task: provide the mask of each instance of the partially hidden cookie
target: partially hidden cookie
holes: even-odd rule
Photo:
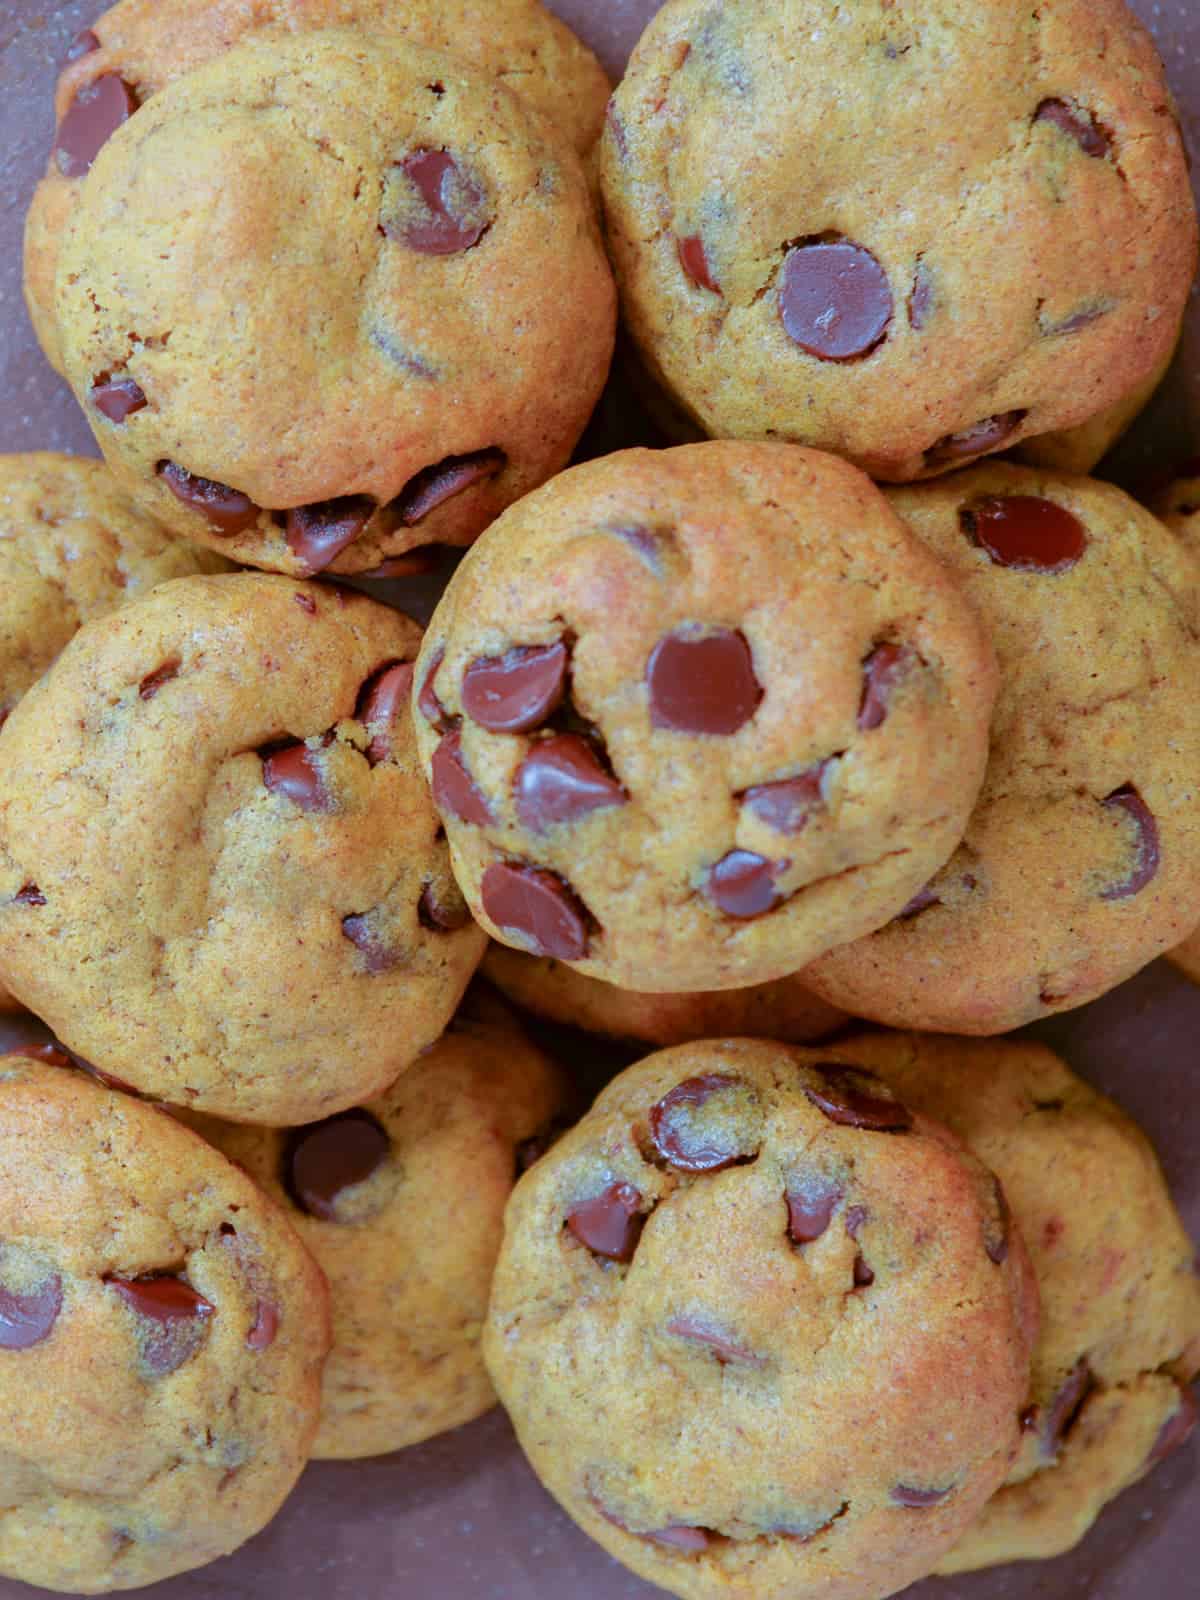
[[[1184,545],[1195,553],[1200,554],[1200,458],[1183,465],[1174,479],[1151,500],[1151,507]]]
[[[519,1183],[509,1207],[484,1348],[493,1379],[537,1475],[585,1531],[640,1575],[687,1600],[752,1594],[759,1600],[819,1594],[831,1600],[875,1600],[926,1574],[1004,1480],[1017,1447],[1037,1320],[1036,1291],[1023,1246],[1005,1215],[994,1177],[946,1131],[908,1108],[879,1080],[832,1055],[754,1041],[713,1041],[661,1051],[619,1076],[582,1120]]]
[[[51,364],[62,371],[53,306],[58,251],[90,166],[108,138],[157,92],[238,44],[264,33],[276,38],[330,26],[352,27],[370,35],[389,32],[416,46],[448,51],[469,67],[499,81],[556,124],[582,158],[589,157],[601,131],[610,86],[601,64],[571,30],[536,0],[251,0],[120,0],[71,42],[56,86],[57,133],[46,171],[33,196],[25,232],[25,297],[36,334]]]
[[[1043,1313],[1024,1418],[1024,1444],[1006,1482],[937,1570],[947,1574],[1012,1560],[1049,1558],[1074,1547],[1108,1502],[1187,1440],[1198,1412],[1190,1384],[1200,1370],[1200,1289],[1192,1245],[1176,1212],[1152,1148],[1142,1131],[1113,1102],[1091,1089],[1046,1048],[1031,1041],[984,1041],[875,1033],[839,1041],[838,1056],[877,1073],[912,1109],[943,1121],[997,1174],[1037,1273]]]
[[[230,1553],[262,1528],[277,1511],[308,1459],[318,1420],[322,1366],[330,1343],[328,1297],[323,1277],[281,1211],[238,1170],[166,1114],[89,1082],[82,1074],[15,1055],[0,1057],[0,1394],[4,1425],[1,1449],[0,1575],[71,1593],[100,1593],[152,1584]]]
[[[713,442],[667,451],[627,451],[575,468],[510,510],[461,564],[429,625],[414,686],[418,739],[450,841],[456,875],[476,916],[494,938],[626,988],[690,992],[743,987],[790,975],[856,927],[866,932],[899,911],[957,845],[981,781],[995,678],[991,648],[951,577],[901,524],[866,477],[836,458],[783,445]]]
[[[237,1164],[284,1210],[330,1281],[334,1345],[325,1370],[321,1424],[312,1453],[318,1458],[354,1458],[397,1450],[468,1422],[496,1403],[479,1348],[506,1203],[517,1177],[550,1141],[569,1099],[559,1071],[523,1035],[503,1006],[473,994],[446,1034],[382,1095],[335,1117],[290,1132],[197,1120],[197,1129]]]
[[[1053,471],[1086,474],[1091,473],[1118,443],[1145,409],[1165,379],[1179,347],[1178,342],[1147,379],[1124,399],[1077,427],[1024,440],[1015,453],[1018,459],[1028,465]]]
[[[602,187],[625,320],[654,372],[710,435],[780,439],[838,452],[886,482],[940,475],[981,456],[1078,426],[1134,396],[1171,355],[1196,266],[1197,221],[1177,115],[1150,35],[1121,0],[1064,0],[1050,8],[997,5],[994,0],[909,0],[853,8],[822,0],[669,0],[648,24],[613,100],[601,148]]]
[[[141,1092],[236,1120],[302,1123],[345,1109],[378,1092],[442,1033],[486,943],[459,895],[414,751],[408,697],[420,629],[400,615],[353,591],[256,574],[177,579],[83,628],[11,715],[0,737],[0,977],[72,1050]]]
[[[329,29],[264,37],[225,53],[165,88],[106,142],[82,187],[59,257],[56,307],[65,371],[110,465],[126,489],[165,524],[246,564],[297,574],[368,571],[420,545],[467,545],[502,508],[564,467],[605,383],[615,329],[615,293],[580,161],[563,135],[509,90],[442,53],[415,47],[390,34]]]
[[[955,575],[991,633],[1002,668],[987,778],[960,848],[898,917],[864,941],[830,952],[805,974],[816,990],[854,1014],[898,1026],[977,1034],[1003,1033],[1051,1012],[1072,1009],[1111,989],[1179,941],[1195,924],[1200,893],[1200,705],[1190,687],[1200,661],[1200,571],[1194,558],[1153,516],[1110,485],[994,462],[937,484],[889,492],[892,507]]]

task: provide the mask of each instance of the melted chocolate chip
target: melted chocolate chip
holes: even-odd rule
[[[924,1509],[940,1504],[950,1495],[953,1489],[924,1489],[898,1483],[891,1491],[890,1497],[895,1504],[912,1509]]]
[[[258,1352],[265,1351],[273,1344],[277,1335],[281,1317],[279,1308],[273,1301],[259,1300],[256,1305],[255,1321],[247,1335],[246,1344],[249,1349]]]
[[[431,659],[420,690],[417,702],[418,708],[425,719],[436,731],[443,732],[450,726],[450,719],[436,694],[435,681],[444,659],[444,647],[438,649]]]
[[[825,1179],[806,1180],[794,1180],[789,1186],[785,1196],[788,1213],[788,1237],[794,1245],[800,1246],[812,1243],[824,1235],[830,1225],[834,1212],[844,1197],[844,1190]]]
[[[1004,1187],[999,1178],[993,1175],[994,1194],[997,1216],[995,1226],[985,1228],[985,1249],[990,1260],[997,1266],[1003,1265],[1009,1257],[1012,1214]]]
[[[1085,1357],[1080,1360],[1061,1386],[1050,1405],[1043,1428],[1041,1449],[1043,1456],[1049,1459],[1056,1455],[1072,1429],[1094,1385],[1094,1378],[1088,1361]]]
[[[165,1376],[179,1369],[194,1355],[203,1339],[205,1324],[217,1309],[182,1279],[171,1275],[128,1280],[114,1277],[105,1280],[146,1326],[140,1338],[143,1364],[153,1376]]]
[[[294,597],[296,604],[310,616],[316,615],[317,609],[317,605],[315,599],[310,595],[302,593],[297,593]]]
[[[1050,123],[1074,140],[1086,156],[1102,160],[1110,153],[1112,146],[1111,136],[1105,128],[1097,122],[1090,112],[1082,108],[1076,108],[1061,99],[1045,99],[1038,107],[1033,118],[1035,123]]]
[[[965,533],[997,565],[1011,569],[1048,575],[1066,572],[1081,559],[1089,543],[1085,527],[1071,512],[1054,502],[1035,496],[993,497],[963,509],[959,517]]]
[[[875,1275],[873,1271],[867,1264],[862,1254],[860,1253],[856,1255],[853,1267],[853,1284],[856,1289],[869,1287],[875,1283]]]
[[[594,1254],[610,1260],[626,1263],[632,1260],[646,1220],[640,1209],[644,1201],[641,1193],[629,1183],[615,1183],[591,1200],[580,1202],[566,1216],[566,1226],[574,1237]]]
[[[263,784],[269,791],[286,799],[303,811],[314,812],[329,812],[336,808],[334,798],[326,786],[325,777],[312,749],[304,743],[294,743],[275,750],[263,758]]]
[[[470,910],[456,885],[446,888],[440,888],[432,883],[426,883],[422,890],[418,905],[418,920],[423,927],[436,932],[455,932],[466,926],[471,921]]]
[[[94,383],[91,392],[91,399],[96,409],[111,422],[117,425],[123,424],[129,416],[145,408],[147,404],[146,396],[136,381],[128,377],[110,377],[104,376]]]
[[[602,764],[589,741],[575,734],[562,734],[537,742],[518,768],[515,781],[517,815],[522,826],[539,835],[554,826],[577,822],[598,810],[627,804],[626,792]]]
[[[283,1183],[294,1203],[308,1214],[326,1221],[337,1221],[337,1202],[343,1192],[368,1180],[390,1155],[391,1143],[387,1133],[374,1116],[359,1107],[295,1131],[288,1140],[284,1158]]]
[[[646,673],[652,723],[656,727],[700,735],[731,736],[754,716],[764,694],[755,676],[751,649],[741,632],[721,629],[704,633],[687,627],[661,639],[649,658]]]
[[[69,45],[64,57],[64,64],[68,64],[100,49],[102,44],[95,32],[89,29],[85,29],[76,34]]]
[[[1083,330],[1101,319],[1113,309],[1110,304],[1085,307],[1075,312],[1058,322],[1040,322],[1040,332],[1047,337],[1054,337],[1070,335]]]
[[[785,899],[776,886],[776,876],[790,866],[789,862],[773,862],[753,852],[738,849],[729,853],[710,870],[704,891],[721,912],[736,920],[752,920],[775,909]]]
[[[521,935],[533,953],[566,961],[578,961],[585,958],[589,943],[588,920],[585,908],[566,883],[554,873],[528,866],[495,862],[484,874],[481,891],[483,910],[494,925],[506,932]]]
[[[365,970],[372,975],[377,975],[393,969],[404,961],[405,953],[389,943],[381,934],[369,914],[355,914],[344,918],[341,924],[343,936],[362,954]]]
[[[302,564],[306,575],[313,575],[326,569],[340,553],[361,536],[375,511],[375,502],[367,496],[346,496],[292,509],[286,513],[285,540],[292,552]]]
[[[781,834],[794,835],[802,832],[815,813],[824,807],[822,781],[830,762],[821,762],[794,778],[748,788],[740,797],[743,805],[765,824]]]
[[[779,293],[780,314],[786,333],[804,352],[826,361],[849,361],[868,356],[886,337],[894,311],[893,297],[886,273],[872,252],[848,240],[806,242],[790,250],[784,260]]]
[[[804,1094],[828,1119],[838,1125],[878,1132],[904,1132],[912,1128],[912,1114],[904,1104],[892,1096],[878,1078],[860,1067],[831,1063],[814,1068],[822,1080],[818,1086],[804,1085]]]
[[[1131,898],[1140,892],[1156,877],[1161,857],[1159,831],[1154,817],[1134,786],[1126,784],[1106,797],[1102,803],[1105,809],[1122,811],[1136,830],[1137,839],[1134,863],[1127,877],[1101,891],[1100,898],[1108,902]]]
[[[484,194],[473,178],[466,173],[453,156],[444,150],[422,149],[409,154],[399,165],[420,197],[421,209],[398,220],[386,218],[382,224],[384,233],[420,254],[440,256],[460,253],[475,246],[490,224]]]
[[[751,1162],[757,1157],[761,1132],[761,1114],[749,1085],[741,1079],[724,1074],[702,1074],[678,1084],[653,1106],[649,1114],[650,1141],[661,1160],[674,1169],[691,1173],[712,1172]]]
[[[713,1537],[709,1530],[699,1527],[675,1525],[643,1534],[641,1537],[657,1544],[689,1554],[696,1554],[706,1551]]]
[[[927,452],[926,461],[931,466],[949,465],[997,450],[1016,432],[1028,415],[1028,410],[1015,410],[982,420],[965,430],[944,437]]]
[[[494,820],[490,807],[471,774],[461,747],[461,730],[453,729],[442,738],[432,757],[431,770],[433,796],[440,811],[465,823],[481,827],[490,825]]]
[[[14,897],[15,903],[21,904],[33,907],[42,907],[46,905],[46,898],[37,885],[32,883],[26,883],[17,893]]]
[[[863,686],[857,721],[859,731],[873,731],[880,727],[886,719],[893,690],[909,669],[914,659],[913,652],[901,645],[885,642],[876,646],[863,662]]]
[[[391,507],[403,527],[415,526],[444,504],[475,485],[498,475],[507,466],[507,456],[503,450],[493,447],[470,454],[450,457],[419,472],[407,483]]]
[[[60,171],[68,178],[82,178],[88,173],[96,157],[109,138],[131,117],[139,105],[132,88],[118,74],[105,74],[81,88],[58,127],[54,154]]]
[[[143,678],[139,685],[139,698],[144,701],[150,701],[164,685],[177,677],[181,663],[177,657],[167,661]]]
[[[22,1056],[59,1068],[69,1068],[76,1065],[71,1056],[57,1045],[49,1043],[27,1043],[5,1053],[9,1055]]]
[[[393,733],[396,725],[406,714],[411,698],[415,669],[411,663],[397,663],[382,668],[368,679],[360,693],[356,717],[372,736],[366,753],[369,764],[373,767],[390,758],[393,752]]]
[[[155,470],[181,502],[204,516],[214,532],[224,536],[233,536],[254,527],[261,510],[244,494],[224,484],[193,474],[172,461],[161,461]]]
[[[693,284],[714,294],[721,295],[721,290],[711,271],[703,239],[698,235],[677,238],[677,251],[681,267]]]
[[[928,885],[916,894],[897,915],[895,920],[904,921],[913,920],[924,911],[942,904],[940,897],[932,887]]]
[[[464,710],[477,724],[497,733],[527,732],[543,724],[561,704],[565,690],[569,657],[566,645],[561,641],[542,646],[515,646],[499,657],[478,658],[471,662],[463,675],[462,698]]]
[[[30,1291],[18,1292],[0,1285],[0,1350],[26,1350],[46,1340],[50,1335],[60,1315],[63,1297],[61,1277],[51,1273],[40,1285]]]
[[[1200,1422],[1200,1410],[1194,1390],[1188,1386],[1180,1385],[1178,1407],[1162,1426],[1148,1459],[1148,1466],[1156,1465],[1188,1442]],[[4,1342],[0,1333],[0,1345]]]
[[[690,1343],[698,1344],[709,1350],[721,1365],[761,1366],[765,1364],[765,1357],[741,1344],[728,1332],[702,1318],[682,1315],[672,1318],[666,1325],[666,1333]]]

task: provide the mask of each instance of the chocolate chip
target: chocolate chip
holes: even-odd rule
[[[940,897],[931,886],[927,885],[916,894],[897,915],[896,920],[905,921],[913,920],[924,911],[931,908],[942,904]]]
[[[172,461],[160,461],[155,470],[179,500],[205,517],[213,531],[224,536],[233,536],[253,528],[261,511],[246,495],[224,484],[193,474]]]
[[[785,1194],[788,1213],[788,1237],[794,1245],[800,1246],[811,1243],[822,1237],[829,1227],[834,1212],[844,1197],[843,1189],[825,1179],[792,1180]]]
[[[959,518],[965,534],[997,565],[1020,571],[1056,575],[1070,569],[1083,557],[1089,541],[1083,524],[1060,504],[1038,497],[1021,495],[990,498],[962,510]]]
[[[622,162],[628,160],[629,152],[626,131],[622,120],[617,110],[614,96],[609,99],[606,109],[606,120],[619,156]]]
[[[875,1281],[875,1274],[867,1264],[862,1254],[860,1253],[856,1255],[853,1267],[853,1282],[856,1289],[872,1286]]]
[[[144,701],[152,700],[162,686],[177,677],[181,664],[180,658],[172,658],[144,677],[139,684],[139,698]]]
[[[17,1292],[0,1284],[0,1350],[26,1350],[42,1342],[50,1336],[61,1311],[63,1295],[61,1278],[52,1272],[33,1290]]]
[[[776,877],[789,866],[790,862],[772,862],[753,852],[738,849],[729,853],[710,870],[705,885],[705,892],[720,911],[736,920],[752,920],[775,909],[785,899],[776,886]]]
[[[117,425],[123,424],[129,416],[145,408],[147,404],[146,396],[140,386],[132,378],[104,376],[94,383],[91,392],[92,403],[108,420]]]
[[[291,509],[286,513],[285,540],[292,552],[303,565],[306,575],[313,575],[326,569],[340,553],[361,536],[375,511],[375,502],[368,497],[359,495],[342,497]]]
[[[1039,1427],[1041,1414],[1040,1409],[1036,1405],[1031,1405],[1024,1408],[1019,1415],[1018,1420],[1022,1432],[1033,1432]]]
[[[677,252],[680,263],[684,271],[693,284],[714,294],[721,295],[721,290],[711,271],[703,239],[698,235],[677,238]]]
[[[368,1111],[356,1108],[295,1131],[288,1140],[284,1158],[283,1183],[294,1203],[306,1213],[325,1221],[337,1221],[337,1202],[344,1191],[368,1180],[390,1155],[391,1143],[386,1130]]]
[[[1159,831],[1154,817],[1134,785],[1124,785],[1106,797],[1102,803],[1105,809],[1122,811],[1136,830],[1137,840],[1134,863],[1127,877],[1101,891],[1100,898],[1109,902],[1134,897],[1156,877],[1161,857]]]
[[[263,783],[269,791],[279,795],[302,810],[310,812],[329,812],[335,809],[335,799],[326,786],[324,774],[315,757],[315,752],[305,743],[294,743],[275,750],[263,758]]]
[[[912,1128],[912,1115],[906,1106],[892,1095],[875,1075],[855,1066],[830,1063],[820,1065],[813,1069],[822,1079],[819,1086],[804,1085],[804,1094],[828,1119],[838,1125],[878,1132],[904,1132]]]
[[[662,576],[664,569],[664,553],[673,543],[672,534],[665,529],[656,530],[636,524],[606,526],[600,531],[620,540],[634,550],[648,569],[657,576]]]
[[[385,216],[381,224],[385,234],[418,253],[439,256],[459,253],[474,247],[490,225],[484,194],[475,180],[444,150],[417,149],[398,164],[420,198],[420,208],[406,208],[400,217]]]
[[[898,1483],[891,1491],[891,1499],[895,1504],[912,1509],[924,1509],[940,1504],[950,1495],[953,1489],[924,1489]]]
[[[1094,1378],[1087,1358],[1083,1356],[1061,1386],[1050,1405],[1044,1424],[1041,1449],[1043,1457],[1054,1458],[1069,1434],[1094,1386]]]
[[[482,908],[493,924],[507,932],[521,934],[533,953],[566,961],[578,961],[586,958],[589,942],[587,911],[566,883],[554,873],[528,866],[496,862],[485,871],[482,883]]]
[[[473,659],[463,675],[462,698],[464,710],[475,722],[493,732],[514,733],[529,731],[543,724],[563,701],[569,658],[566,645],[561,640],[550,645],[513,647],[499,657]]]
[[[84,29],[76,34],[69,45],[64,57],[64,64],[68,64],[100,49],[102,44],[95,32],[89,29]]]
[[[25,883],[13,898],[16,903],[34,907],[42,907],[46,905],[46,898],[37,885],[32,883]]]
[[[59,1068],[69,1068],[76,1065],[71,1056],[57,1045],[49,1043],[27,1043],[13,1049],[5,1054],[25,1057]]]
[[[1107,315],[1114,308],[1112,304],[1086,306],[1058,322],[1039,321],[1040,331],[1045,337],[1067,336],[1083,330]]]
[[[431,765],[433,796],[440,811],[465,823],[478,826],[489,826],[494,820],[489,804],[470,773],[461,746],[461,730],[453,729],[442,738],[433,755]]]
[[[812,766],[794,778],[748,788],[740,797],[742,804],[766,825],[783,834],[794,835],[802,832],[815,813],[824,808],[823,779],[830,762],[826,761]]]
[[[1156,1465],[1188,1442],[1200,1421],[1200,1410],[1194,1390],[1190,1386],[1180,1385],[1178,1391],[1178,1406],[1161,1428],[1148,1459],[1148,1466]],[[0,1321],[0,1345],[3,1345],[2,1323]]]
[[[861,1205],[855,1205],[847,1208],[844,1219],[844,1224],[847,1234],[853,1239],[857,1240],[861,1230],[868,1219],[870,1214],[867,1208]]]
[[[437,696],[435,685],[435,681],[444,659],[444,647],[440,647],[431,659],[420,690],[417,702],[418,707],[427,722],[437,731],[444,732],[450,725],[451,719]]]
[[[653,726],[699,735],[729,736],[735,733],[753,717],[764,695],[755,676],[751,649],[741,632],[724,629],[705,631],[691,625],[659,640],[651,655],[645,672]]]
[[[689,1554],[697,1554],[707,1550],[713,1537],[709,1530],[699,1527],[676,1525],[643,1534],[641,1537],[655,1543]]]
[[[405,960],[405,953],[391,944],[381,934],[369,914],[356,914],[345,917],[341,923],[343,935],[362,955],[364,967],[369,974],[376,975],[393,969]]]
[[[296,604],[310,616],[315,615],[317,611],[317,605],[315,599],[310,595],[302,593],[297,593],[294,597]]]
[[[994,1226],[985,1226],[985,1249],[990,1260],[997,1266],[1003,1265],[1009,1257],[1012,1213],[1003,1185],[998,1177],[993,1176],[995,1206],[997,1215]]]
[[[1086,109],[1074,107],[1062,99],[1052,98],[1041,102],[1034,115],[1034,123],[1050,123],[1074,140],[1087,156],[1101,160],[1110,153],[1112,146],[1111,134]]]
[[[105,1280],[133,1312],[148,1325],[139,1337],[143,1363],[153,1376],[165,1376],[177,1370],[196,1353],[203,1339],[207,1320],[213,1316],[216,1308],[181,1278],[168,1275],[136,1279],[109,1278]]]
[[[61,173],[68,178],[82,178],[87,174],[100,150],[112,135],[131,117],[139,105],[132,88],[118,74],[105,74],[81,88],[58,127],[54,155]]]
[[[932,275],[923,261],[918,261],[908,304],[909,325],[916,331],[922,331],[927,325],[931,317],[935,300]]]
[[[396,663],[381,669],[368,679],[360,693],[356,717],[372,736],[366,753],[369,764],[373,767],[388,759],[393,754],[393,733],[396,723],[406,715],[411,698],[415,669],[411,663]]]
[[[926,459],[929,466],[948,465],[997,450],[1016,432],[1028,415],[1028,410],[1015,410],[984,419],[963,431],[945,436],[927,452]]]
[[[894,311],[893,297],[886,273],[872,252],[848,240],[817,241],[800,244],[789,251],[783,265],[779,295],[780,314],[787,335],[806,353],[827,361],[848,361],[862,358],[879,346],[887,335]]]
[[[598,810],[627,804],[628,797],[624,789],[605,769],[589,742],[576,734],[562,734],[537,742],[518,768],[515,781],[517,815],[522,826],[535,833],[543,833],[553,826],[577,822]]]
[[[762,1366],[766,1361],[765,1357],[741,1344],[728,1332],[702,1318],[683,1315],[672,1318],[666,1325],[666,1333],[685,1341],[701,1345],[710,1351],[721,1365]]]
[[[440,887],[428,882],[422,890],[418,905],[418,918],[421,925],[429,930],[439,932],[455,932],[466,926],[471,921],[470,910],[456,885]]]
[[[734,1076],[712,1073],[699,1075],[678,1084],[653,1106],[649,1114],[650,1138],[654,1149],[666,1165],[690,1173],[711,1172],[752,1162],[757,1157],[762,1133],[762,1113],[752,1086]]]
[[[469,454],[449,457],[417,473],[405,486],[391,507],[402,526],[412,527],[450,500],[477,484],[497,476],[507,466],[507,456],[503,450],[493,447]]]
[[[914,659],[914,653],[902,645],[886,642],[876,646],[863,662],[863,687],[857,721],[859,731],[874,731],[882,725],[887,717],[891,695],[898,682],[904,677]]]
[[[629,1183],[615,1183],[591,1200],[580,1202],[566,1216],[566,1226],[574,1237],[594,1254],[610,1260],[626,1263],[632,1260],[646,1220],[640,1209],[643,1203],[643,1195]]]
[[[273,1301],[259,1300],[256,1304],[255,1322],[247,1335],[246,1344],[248,1348],[257,1352],[265,1351],[272,1345],[276,1337],[280,1323],[280,1309]]]

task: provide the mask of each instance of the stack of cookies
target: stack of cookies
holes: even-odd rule
[[[505,1404],[531,1466],[573,1519],[622,1563],[683,1600],[881,1600],[917,1579],[1069,1550],[1111,1500],[1189,1438],[1200,1362],[1200,1277],[1153,1151],[1134,1122],[1036,1042],[995,1037],[1099,997],[1166,952],[1199,971],[1200,713],[1200,480],[1186,476],[1149,510],[1089,473],[1137,414],[1172,359],[1197,261],[1197,225],[1179,128],[1154,47],[1120,0],[896,0],[667,0],[614,95],[598,61],[538,0],[122,0],[74,42],[59,82],[58,135],[26,227],[26,297],[39,340],[83,408],[105,463],[44,454],[0,460],[0,999],[29,1037],[0,1067],[0,1574],[73,1594],[144,1586],[228,1554],[268,1523],[309,1461],[401,1450]],[[621,363],[670,441],[569,466],[611,370],[619,304],[629,338]],[[456,567],[425,631],[370,585]],[[586,1109],[572,1041],[585,1032],[619,1072]]]

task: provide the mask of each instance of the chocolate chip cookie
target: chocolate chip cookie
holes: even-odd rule
[[[1200,1282],[1193,1267],[1194,1248],[1179,1220],[1152,1148],[1139,1128],[1111,1101],[1091,1089],[1046,1048],[1031,1041],[1008,1043],[880,1033],[840,1041],[838,1055],[879,1074],[913,1109],[943,1121],[996,1173],[1031,1256],[1041,1291],[1042,1320],[1025,1412],[1023,1446],[1004,1486],[938,1569],[947,1574],[1005,1561],[1051,1557],[1075,1546],[1110,1500],[1185,1441],[1197,1415],[1190,1383],[1200,1369]]]
[[[238,1170],[164,1113],[90,1083],[82,1074],[14,1055],[0,1058],[0,1407],[6,1421],[0,1443],[0,1575],[71,1593],[100,1593],[154,1583],[230,1553],[269,1522],[308,1460],[318,1420],[321,1370],[329,1344],[328,1294],[322,1275],[282,1213]]]
[[[469,543],[500,510],[564,466],[603,386],[614,338],[615,296],[580,162],[564,135],[507,89],[445,54],[414,47],[393,36],[331,29],[244,43],[165,88],[103,146],[80,193],[59,261],[57,311],[65,370],[114,473],[145,508],[175,530],[251,565],[292,573],[363,572],[418,545]]]
[[[1027,439],[1017,448],[1015,455],[1026,464],[1054,471],[1082,474],[1090,474],[1125,434],[1146,407],[1166,377],[1178,347],[1178,339],[1176,345],[1147,380],[1121,401],[1076,427]]]
[[[302,1124],[347,1109],[378,1092],[442,1033],[486,943],[458,892],[415,754],[408,697],[419,634],[416,624],[352,591],[254,573],[175,580],[83,628],[12,714],[0,738],[0,978],[74,1051],[144,1093],[236,1120]]]
[[[557,125],[583,159],[589,156],[600,134],[610,85],[592,51],[536,0],[334,0],[121,0],[71,42],[56,91],[57,133],[45,176],[34,192],[25,232],[25,296],[34,328],[50,362],[63,371],[52,304],[60,239],[74,212],[84,178],[104,142],[156,93],[239,43],[262,34],[285,35],[331,26],[350,26],[367,34],[392,33],[414,45],[451,52],[470,68],[502,82]]]
[[[818,1593],[832,1600],[872,1600],[924,1575],[969,1525],[1004,1478],[1017,1447],[1037,1318],[1036,1291],[1024,1248],[1005,1212],[995,1178],[944,1129],[911,1110],[880,1081],[840,1058],[757,1041],[715,1041],[662,1051],[624,1073],[515,1189],[483,1347],[493,1379],[537,1474],[575,1520],[616,1557],[653,1582],[689,1600],[743,1593],[764,1600]]]
[[[1149,513],[1106,484],[993,462],[939,484],[890,492],[891,505],[961,582],[992,636],[1002,669],[985,786],[960,848],[892,923],[867,939],[825,955],[805,976],[821,994],[856,1015],[897,1025],[963,1033],[998,1033],[1090,1000],[1119,984],[1192,930],[1200,900],[1200,707],[1191,686],[1200,663],[1200,571],[1193,556]]]
[[[417,736],[450,841],[456,875],[477,917],[498,940],[622,987],[670,992],[736,988],[790,976],[856,926],[866,931],[902,909],[959,841],[984,768],[995,668],[984,633],[946,571],[904,529],[867,478],[836,458],[783,445],[713,442],[667,451],[627,451],[574,469],[509,511],[459,568],[428,628],[416,682]]]
[[[614,99],[601,148],[603,194],[626,320],[653,370],[711,435],[785,439],[838,452],[886,482],[942,474],[980,456],[1087,422],[1137,391],[1170,355],[1196,265],[1197,227],[1182,138],[1152,38],[1120,0],[1064,0],[1053,6],[996,5],[995,0],[897,0],[885,5],[841,5],[832,0],[669,0],[648,25]]]

